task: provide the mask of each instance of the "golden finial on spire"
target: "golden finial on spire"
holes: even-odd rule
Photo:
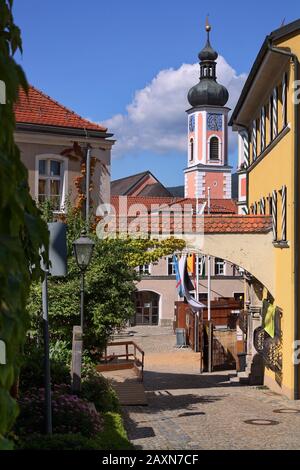
[[[209,14],[207,14],[206,19],[206,24],[205,28],[208,33],[211,31],[211,27],[209,23]]]

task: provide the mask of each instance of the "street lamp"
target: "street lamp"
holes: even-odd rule
[[[92,255],[94,247],[94,243],[91,239],[87,237],[85,230],[82,230],[80,238],[79,238],[73,242],[73,249],[77,264],[80,269],[81,273],[81,287],[80,291],[81,301],[81,307],[80,311],[81,319],[81,328],[83,332],[84,310],[84,275],[87,268],[91,260]]]

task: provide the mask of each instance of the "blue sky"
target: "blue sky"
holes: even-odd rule
[[[229,86],[232,96],[230,103],[232,107],[266,34],[280,26],[283,20],[287,23],[300,17],[300,0],[270,1],[253,0],[246,4],[240,1],[162,0],[45,0],[14,0],[15,20],[22,30],[24,54],[19,60],[31,83],[81,115],[97,122],[105,122],[114,128],[116,138],[119,142],[113,153],[112,176],[117,178],[149,169],[165,184],[170,186],[183,184],[183,169],[186,163],[185,146],[185,95],[188,90],[187,83],[197,83],[198,69],[193,66],[197,60],[197,55],[205,40],[204,26],[206,13],[209,13],[212,26],[211,42],[222,57],[219,67],[219,80]],[[235,164],[234,140],[231,140],[231,162]]]

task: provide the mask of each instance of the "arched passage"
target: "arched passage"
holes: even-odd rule
[[[190,250],[222,259],[242,268],[258,280],[261,284],[267,288],[272,296],[275,292],[275,281],[274,268],[275,264],[274,253],[274,249],[272,241],[272,231],[260,233],[204,233],[206,235],[194,233],[174,233],[173,237],[184,239],[186,243],[186,250]],[[153,238],[165,238],[164,236],[155,234]]]

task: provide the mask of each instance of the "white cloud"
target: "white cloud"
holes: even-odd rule
[[[171,151],[186,152],[186,141],[187,119],[184,111],[190,107],[187,100],[187,92],[199,80],[199,64],[184,64],[177,69],[168,69],[160,71],[146,87],[136,92],[133,101],[127,106],[125,114],[117,114],[103,123],[115,136],[117,142],[113,149],[113,158],[131,154],[137,154],[146,150],[161,154]],[[227,87],[230,96],[227,106],[233,108],[238,98],[246,78],[245,74],[238,75],[222,56],[219,56],[217,69],[218,81]],[[236,136],[229,130],[229,153],[233,150],[236,143]]]

